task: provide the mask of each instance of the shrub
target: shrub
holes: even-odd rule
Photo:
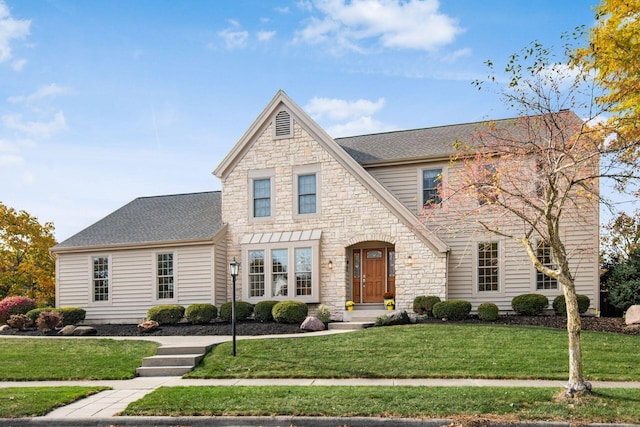
[[[84,309],[77,307],[63,307],[61,308],[54,309],[50,311],[61,313],[62,317],[62,322],[63,326],[68,325],[77,325],[85,320],[86,312]]]
[[[26,315],[22,314],[15,315],[11,315],[9,319],[7,320],[7,324],[12,328],[16,329],[23,330],[30,326],[32,323]]]
[[[170,325],[176,324],[183,318],[185,310],[183,306],[172,304],[167,304],[151,307],[147,312],[147,320],[153,320],[157,322],[161,325],[165,324]]]
[[[36,325],[39,330],[46,332],[53,330],[57,327],[62,323],[62,316],[60,313],[48,311],[42,311],[36,321]]]
[[[521,315],[541,315],[548,306],[549,302],[546,296],[539,294],[524,294],[516,296],[512,300],[512,307],[515,312]]]
[[[36,308],[31,310],[26,313],[27,318],[33,323],[31,324],[35,324],[41,312],[48,311],[55,311],[55,308],[49,307],[39,307],[41,308]]]
[[[242,301],[236,301],[236,320],[243,320],[249,318],[253,314],[254,308],[250,303]],[[220,308],[220,318],[225,321],[230,322],[232,319],[232,302],[228,302],[223,304]]]
[[[308,312],[308,307],[304,302],[288,300],[280,302],[275,305],[272,310],[272,314],[275,321],[279,323],[294,324],[301,324],[307,316]]]
[[[273,308],[279,301],[269,300],[267,301],[261,301],[256,304],[254,308],[254,314],[256,321],[263,322],[270,322],[274,321],[272,313]]]
[[[605,286],[609,289],[608,298],[608,302],[614,307],[621,312],[625,312],[630,306],[640,304],[640,248],[630,254],[628,260],[620,263],[614,264],[608,272],[608,277],[605,282]]]
[[[478,310],[478,316],[481,320],[490,321],[496,321],[499,317],[499,309],[497,305],[489,302],[486,302],[479,305]]]
[[[24,314],[33,309],[36,308],[36,304],[33,299],[22,296],[10,296],[12,297],[7,297],[0,301],[0,324],[5,324],[11,315]]]
[[[433,306],[437,303],[442,301],[438,296],[419,296],[414,299],[413,306],[413,311],[418,314],[425,315],[433,317]]]
[[[316,312],[316,317],[320,320],[325,324],[329,322],[331,318],[331,312],[330,307],[324,304],[320,304],[317,309]]]
[[[433,316],[437,318],[446,318],[450,320],[462,320],[467,317],[471,310],[472,306],[468,301],[462,300],[449,300],[436,303],[433,307]]]
[[[566,315],[566,304],[564,295],[558,295],[553,301],[552,306],[557,316],[558,315]],[[590,305],[590,300],[588,296],[578,294],[577,296],[578,310],[580,314],[585,313],[588,309]]]
[[[192,324],[204,324],[209,323],[217,317],[217,309],[214,305],[206,303],[200,304],[193,304],[188,307],[185,311],[185,316],[188,322]]]

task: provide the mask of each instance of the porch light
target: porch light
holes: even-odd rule
[[[328,263],[328,267],[331,271],[333,268],[333,263],[331,259]]]
[[[239,271],[240,263],[238,263],[234,257],[231,263],[229,263],[229,272],[232,278],[232,342],[232,356],[235,357],[236,355],[236,279]]]
[[[413,259],[411,255],[409,255],[407,259],[407,264],[408,266],[412,266],[413,264]]]

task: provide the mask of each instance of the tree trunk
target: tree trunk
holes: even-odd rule
[[[569,344],[569,381],[567,385],[567,396],[571,397],[578,392],[591,391],[591,385],[584,381],[582,369],[582,362],[581,339],[580,335],[581,329],[581,321],[577,301],[577,295],[575,289],[575,285],[572,280],[561,281],[566,304],[568,340]]]

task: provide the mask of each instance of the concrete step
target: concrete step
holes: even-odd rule
[[[143,358],[142,363],[142,367],[159,367],[164,366],[168,367],[177,366],[189,366],[194,367],[201,361],[205,354],[178,354],[176,355],[159,355]]]
[[[174,355],[197,354],[205,354],[214,346],[210,345],[182,346],[175,345],[165,345],[158,348],[156,354],[159,355]]]
[[[136,369],[136,375],[140,377],[148,377],[171,376],[181,376],[189,372],[193,369],[193,366],[151,366],[149,367],[140,367]]]
[[[394,313],[396,310],[378,309],[369,309],[363,310],[355,309],[357,310],[349,311],[347,310],[343,312],[343,322],[375,322],[376,319],[381,316],[386,316]]]
[[[331,322],[328,326],[328,330],[354,330],[367,328],[373,326],[375,322]]]

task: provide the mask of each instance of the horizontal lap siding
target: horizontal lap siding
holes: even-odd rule
[[[198,303],[214,303],[213,294],[213,268],[214,250],[213,246],[196,246],[182,248],[177,252],[176,279],[178,294],[178,303],[186,307],[191,304]]]
[[[419,194],[417,173],[419,166],[402,166],[378,168],[371,168],[367,170],[378,181],[388,190],[405,206],[416,215],[419,202]]]

